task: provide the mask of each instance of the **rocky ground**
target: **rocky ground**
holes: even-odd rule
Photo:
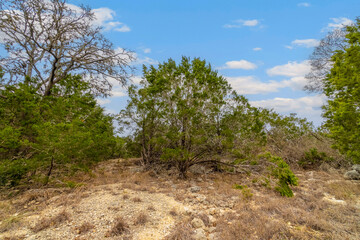
[[[119,159],[101,163],[92,173],[75,177],[68,181],[68,187],[31,189],[18,194],[10,192],[4,193],[0,202],[0,239],[138,239],[222,239],[329,239],[360,239],[360,181],[345,180],[341,171],[329,168],[315,171],[296,171],[299,181],[299,186],[293,188],[295,196],[291,198],[282,197],[264,181],[261,175],[255,173],[249,174],[217,173],[201,169],[194,169],[188,180],[180,180],[166,173],[158,174],[151,172],[145,172],[133,162]],[[235,184],[242,187],[234,188]],[[10,193],[15,196],[9,197]]]

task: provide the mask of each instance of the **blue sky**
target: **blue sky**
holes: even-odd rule
[[[320,39],[333,28],[348,24],[359,15],[360,5],[360,0],[321,0],[307,1],[279,0],[275,1],[263,0],[244,1],[236,0],[217,1],[213,0],[192,0],[172,1],[168,0],[92,1],[72,0],[71,3],[77,5],[84,4],[90,6],[96,13],[98,24],[104,26],[104,35],[113,42],[116,48],[120,47],[134,51],[138,60],[134,64],[137,69],[135,83],[141,76],[141,64],[156,64],[171,58],[177,61],[183,56],[198,57],[207,61],[223,76],[227,77],[232,86],[241,94],[245,95],[255,106],[272,108],[281,113],[286,114],[293,112],[312,121],[318,126],[321,122],[321,106],[325,100],[323,96],[305,93],[302,89],[305,83],[304,75],[309,71],[309,65],[307,59]],[[112,98],[102,99],[98,102],[110,112],[115,113],[125,107],[127,99],[125,89],[115,86]]]

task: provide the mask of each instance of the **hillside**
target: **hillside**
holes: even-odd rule
[[[299,179],[299,186],[293,188],[295,196],[291,198],[282,197],[276,192],[261,181],[261,176],[256,174],[226,173],[213,172],[204,168],[192,169],[188,180],[180,180],[169,172],[155,173],[151,171],[146,172],[132,160],[117,159],[100,163],[91,174],[83,174],[66,180],[68,187],[30,189],[3,193],[0,203],[0,239],[135,239],[263,239],[360,239],[360,181],[343,180],[341,171],[327,167],[322,170],[310,171],[299,170],[295,172]]]

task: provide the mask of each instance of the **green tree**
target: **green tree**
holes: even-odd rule
[[[145,165],[162,162],[177,167],[181,177],[186,177],[186,173],[189,167],[196,164],[215,163],[220,163],[220,157],[227,153],[243,140],[248,137],[263,133],[263,125],[259,117],[256,117],[257,110],[251,107],[245,98],[231,91],[231,88],[227,81],[202,60],[196,58],[191,61],[189,58],[183,57],[181,62],[178,66],[173,60],[160,64],[158,68],[152,66],[148,68],[144,67],[144,76],[141,84],[143,88],[139,89],[133,86],[129,88],[129,95],[131,99],[126,109],[120,115],[121,122],[133,127],[135,136],[141,147],[142,158]]]
[[[331,59],[333,63],[331,71],[324,80],[324,92],[329,99],[327,103],[324,107],[325,111],[323,115],[326,119],[325,126],[330,130],[330,137],[336,140],[334,146],[349,157],[356,163],[360,163],[360,18],[357,18],[355,24],[346,28],[347,33],[345,39],[347,46],[344,50],[339,50],[334,53]]]
[[[55,168],[59,172],[70,172],[68,170],[87,169],[94,163],[111,157],[116,143],[112,123],[113,118],[104,114],[103,109],[99,107],[90,91],[89,85],[81,80],[81,76],[73,76],[69,75],[53,88],[53,92],[51,96],[44,97],[30,84],[21,83],[16,85],[9,85],[4,89],[0,90],[0,94],[4,96],[0,101],[0,185],[16,185],[27,176],[31,179],[31,176],[45,176],[45,184]]]

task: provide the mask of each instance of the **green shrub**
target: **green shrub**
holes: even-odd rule
[[[328,155],[324,152],[317,152],[319,151],[315,148],[311,148],[310,150],[304,153],[304,155],[298,163],[301,166],[304,168],[308,168],[318,166],[325,162],[329,162],[333,160],[333,158],[326,156]]]
[[[277,185],[275,188],[282,196],[291,197],[293,196],[293,193],[289,186],[297,186],[298,184],[298,179],[289,167],[289,166],[282,158],[275,156],[274,156],[269,153],[266,153],[259,156],[262,157],[266,159],[271,164],[268,169],[269,169],[271,176],[275,177],[278,181],[277,180]]]

